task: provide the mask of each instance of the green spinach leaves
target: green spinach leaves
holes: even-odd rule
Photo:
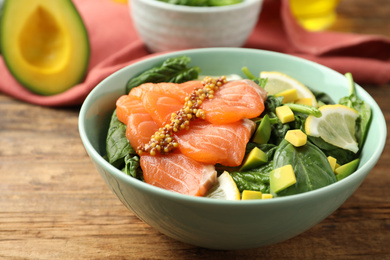
[[[119,167],[123,166],[125,157],[130,154],[136,154],[134,149],[133,149],[125,135],[126,131],[126,125],[119,121],[116,114],[116,110],[115,109],[112,115],[106,139],[106,150],[107,156],[109,163],[118,168]]]
[[[131,89],[140,85],[144,83],[155,83],[166,82],[181,83],[198,78],[200,70],[197,66],[187,67],[191,60],[188,56],[181,56],[177,57],[169,58],[163,62],[160,66],[157,66],[146,71],[137,76],[130,79],[127,84],[126,89],[127,93],[129,93]]]

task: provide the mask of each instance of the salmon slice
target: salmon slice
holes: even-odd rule
[[[169,97],[159,93],[152,92],[148,92],[142,96],[144,96],[142,102],[145,109],[151,116],[156,123],[160,126],[170,123],[171,114],[180,110],[183,106],[184,102],[181,101],[175,98]]]
[[[151,92],[158,93],[164,95],[164,96],[174,98],[184,103],[184,100],[188,93],[182,89],[181,90],[180,84],[174,83],[169,83],[163,82],[165,83],[144,83],[137,87],[132,89],[129,94],[129,96],[133,96],[137,98],[138,99],[143,100],[145,94]]]
[[[159,126],[152,118],[148,113],[138,113],[136,114],[131,114],[127,123],[126,136],[130,143],[133,148],[136,149],[140,146],[144,146],[149,142],[151,137],[159,128]]]
[[[117,100],[117,111],[116,111],[118,119],[123,123],[127,125],[126,132],[126,136],[130,143],[133,148],[136,149],[141,145],[144,145],[148,143],[152,135],[158,130],[159,126],[153,119],[149,113],[145,109],[142,102],[137,98],[126,95],[124,95]]]
[[[191,94],[196,89],[203,88],[203,86],[201,81],[197,81],[193,80],[195,81],[190,81],[179,84],[180,89],[187,93],[187,96]]]
[[[141,156],[140,163],[146,183],[168,190],[178,192],[182,194],[197,196],[203,196],[216,182],[217,174],[213,165],[206,165],[198,162],[180,153],[172,153],[164,156],[155,156],[145,155]]]
[[[116,105],[116,113],[118,118],[122,123],[127,124],[128,118],[130,114],[139,113],[144,113],[146,112],[144,107],[142,103],[138,99],[131,97],[127,95],[123,95],[117,100]]]
[[[145,109],[160,126],[164,125],[170,122],[170,115],[174,112],[178,111],[184,106],[185,99],[188,95],[192,93],[195,87],[201,87],[202,85],[200,81],[189,81],[191,82],[180,83],[182,84],[172,83],[147,83],[143,84],[138,87],[134,88],[130,91],[129,96],[137,99],[142,100]]]
[[[239,166],[244,158],[246,146],[255,128],[255,123],[247,118],[234,123],[215,125],[202,120],[198,120],[191,122],[189,131],[182,131],[175,135],[175,137],[179,144],[179,150],[187,156],[199,162],[216,165],[218,163],[227,166]]]
[[[254,118],[260,115],[264,110],[264,103],[267,94],[266,91],[251,80],[245,80],[230,81],[219,88],[215,94],[213,99],[207,100],[202,104],[202,108],[206,113],[206,120],[214,124],[224,124],[239,121],[244,118]]]

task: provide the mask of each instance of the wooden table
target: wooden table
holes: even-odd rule
[[[279,244],[251,250],[239,251],[216,251],[199,248],[176,241],[161,234],[140,220],[125,208],[109,190],[94,168],[83,147],[79,137],[77,123],[79,107],[69,108],[48,108],[27,104],[0,94],[0,259],[87,259],[106,258],[113,259],[134,258],[161,259],[181,258],[250,258],[279,259],[285,258],[296,259],[390,259],[390,147],[386,147],[380,160],[361,186],[350,199],[328,218],[308,231],[294,238]],[[340,17],[331,30],[381,34],[390,37],[390,8],[387,0],[342,0],[339,9]],[[372,95],[382,109],[388,121],[390,117],[390,84],[383,85],[364,85],[365,89]]]

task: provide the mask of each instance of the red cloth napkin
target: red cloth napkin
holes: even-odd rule
[[[363,83],[382,84],[390,81],[390,39],[373,35],[363,35],[328,32],[307,32],[296,23],[289,9],[288,0],[265,0],[259,21],[244,47],[276,51],[294,55],[314,61],[336,70],[342,73],[351,72],[356,82]],[[127,5],[118,3],[111,0],[73,0],[85,23],[88,31],[91,47],[91,57],[87,75],[83,82],[60,94],[49,96],[42,96],[32,93],[20,85],[7,70],[2,57],[0,57],[0,91],[8,95],[30,103],[46,106],[68,106],[81,104],[90,91],[103,79],[114,72],[140,59],[159,54],[150,54],[138,37],[132,23]]]

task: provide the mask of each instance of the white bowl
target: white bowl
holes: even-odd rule
[[[153,52],[170,51],[184,49],[210,47],[241,47],[246,41],[257,22],[262,5],[263,0],[245,0],[241,3],[227,6],[213,7],[199,7],[185,6],[170,4],[156,0],[131,0],[129,3],[130,12],[134,23],[135,28],[149,50]]]

